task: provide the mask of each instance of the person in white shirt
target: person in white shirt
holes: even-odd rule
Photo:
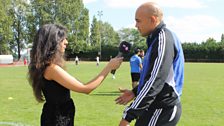
[[[75,59],[75,64],[78,65],[79,63],[79,59],[77,55]]]
[[[100,61],[99,60],[99,56],[96,57],[97,64],[95,65],[99,66]]]

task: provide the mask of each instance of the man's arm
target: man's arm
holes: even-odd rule
[[[138,61],[139,59],[139,67],[141,71],[143,67],[142,63],[142,60],[139,56]]]
[[[142,114],[142,112],[150,106],[155,99],[155,97],[159,94],[163,87],[165,83],[165,81],[168,76],[174,57],[174,45],[170,42],[166,41],[165,32],[162,30],[159,35],[159,38],[158,45],[153,51],[150,58],[150,64],[149,69],[147,74],[147,78],[145,78],[145,83],[138,95],[134,101],[124,112],[123,119],[127,120],[129,122],[138,117]]]

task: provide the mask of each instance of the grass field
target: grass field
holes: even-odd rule
[[[178,126],[224,126],[224,75],[223,73],[224,69],[224,64],[217,64],[187,63],[185,66],[185,81],[183,90],[182,101],[183,113],[180,122]],[[102,85],[96,90],[89,95],[86,95],[72,92],[71,94],[76,106],[75,126],[117,126],[119,121],[121,118],[124,106],[115,105],[114,99],[119,96],[118,87],[131,88],[131,80],[129,72],[129,63],[123,63],[120,69],[117,71],[115,80],[109,75]],[[19,67],[0,67],[0,126],[8,126],[7,123],[22,124],[32,126],[39,126],[42,103],[37,103],[34,99],[31,88],[28,83],[26,78],[27,72],[27,67],[23,66]],[[67,65],[68,72],[83,82],[86,82],[95,76],[103,67],[106,63],[103,63],[97,68],[94,62],[82,62],[79,66],[69,63]]]

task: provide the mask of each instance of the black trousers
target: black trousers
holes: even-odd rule
[[[172,107],[165,108],[153,109],[149,109],[149,110],[144,112],[142,116],[137,119],[136,122],[135,126],[176,126],[180,118],[182,112],[181,103],[178,103],[178,104]]]

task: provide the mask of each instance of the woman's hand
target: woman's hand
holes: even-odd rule
[[[108,67],[112,70],[118,69],[123,61],[123,57],[116,58],[116,57],[112,59],[111,59],[109,63],[108,62]]]

